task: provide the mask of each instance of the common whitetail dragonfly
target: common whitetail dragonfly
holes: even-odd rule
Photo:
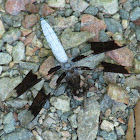
[[[62,64],[57,66],[50,69],[48,73],[48,75],[49,75],[57,71],[61,70],[63,71],[61,75],[59,77],[56,82],[56,86],[60,85],[61,82],[65,77],[68,84],[68,85],[72,87],[72,94],[75,96],[81,97],[86,91],[86,87],[80,87],[80,75],[78,71],[79,70],[93,70],[92,68],[85,66],[74,66],[74,63],[90,56],[80,55],[70,60],[69,60],[65,51],[58,38],[53,30],[47,22],[43,19],[41,19],[41,26],[45,37],[56,59]],[[11,92],[9,96],[16,97],[16,98],[23,94],[36,84],[41,81],[43,77],[37,79],[37,75],[33,74],[31,70],[25,77],[21,83],[15,87],[13,91]],[[37,116],[43,107],[47,100],[49,100],[51,96],[51,94],[46,95],[43,89],[44,88],[42,88],[34,99],[31,106],[29,108],[27,112],[31,114],[32,114],[31,121]],[[105,43],[99,42],[91,42],[91,48],[94,52],[95,53],[91,54],[92,56],[109,51],[117,49],[121,49],[114,41],[111,41],[107,42],[103,42]],[[124,66],[103,62],[101,62],[101,66],[102,65],[104,69],[102,70],[105,72],[111,72],[116,73],[129,74],[129,73],[125,68]]]

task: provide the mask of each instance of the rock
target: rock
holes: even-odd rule
[[[15,123],[16,123],[12,112],[8,113],[5,117],[4,115],[3,125],[4,123],[4,129],[5,133],[9,133],[15,130]]]
[[[71,125],[73,128],[77,128],[78,126],[77,120],[77,116],[78,115],[74,114],[70,116],[69,116],[68,120],[70,121]]]
[[[123,30],[122,26],[119,21],[116,20],[111,18],[106,18],[104,19],[106,24],[107,24],[107,30],[113,32],[111,33],[121,32],[122,34]]]
[[[48,140],[60,140],[60,136],[59,138],[58,132],[57,134],[54,130],[54,132],[49,130],[45,130],[42,134],[42,138],[44,139],[49,138]]]
[[[7,53],[0,52],[0,64],[8,64],[12,61],[12,57]]]
[[[123,126],[118,126],[120,127],[116,127],[117,135],[125,135],[125,133],[122,127]]]
[[[81,109],[78,114],[78,119],[77,117],[78,123],[78,127],[77,131],[78,139],[81,140],[94,140],[96,137],[98,130],[98,124],[100,112],[100,107],[97,101],[92,97],[87,101],[86,109],[85,110]]]
[[[53,67],[55,66],[54,62],[54,58],[51,56],[49,56],[40,67],[39,72],[39,73],[47,79],[50,79],[52,77],[53,73],[49,75],[48,76],[48,71]]]
[[[6,12],[12,15],[18,15],[20,12],[21,11],[25,10],[23,11],[27,10],[25,9],[25,5],[28,3],[32,3],[36,1],[37,0],[23,0],[25,1],[21,0],[7,0],[5,6]]]
[[[104,138],[104,140],[117,140],[117,136],[115,132],[113,130],[112,132],[100,131],[99,133],[99,137],[100,136]]]
[[[30,138],[34,135],[28,130],[23,128],[18,128],[20,129],[16,129],[16,131],[12,133],[5,135],[7,136],[2,136],[2,140],[16,140],[14,139],[20,140],[22,137],[22,140],[25,139],[23,140],[27,139],[26,140],[32,139]]]
[[[109,38],[108,37],[104,30],[101,30],[99,34],[99,38],[101,42],[107,42]]]
[[[2,38],[3,42],[11,44],[15,41],[19,40],[19,38],[21,35],[21,31],[17,28],[10,28],[9,31],[8,31],[4,34],[3,34]]]
[[[78,18],[74,16],[71,16],[66,18],[62,17],[55,18],[55,24],[54,28],[57,30],[62,30],[66,28],[68,28],[74,26],[74,24],[78,22]]]
[[[72,32],[72,31],[71,29],[67,29],[62,33],[61,38],[62,44],[65,50],[76,47],[86,42],[90,39],[94,37],[95,35],[94,33],[90,33],[87,31],[76,32]]]
[[[129,12],[126,11],[122,9],[120,9],[120,16],[123,20],[124,19],[128,20],[129,18]]]
[[[114,130],[114,125],[110,122],[106,120],[102,120],[104,121],[101,123],[101,129],[105,131],[109,132]]]
[[[134,21],[140,18],[140,7],[136,7],[136,9],[135,7],[131,13],[130,18],[131,21]]]
[[[8,14],[2,13],[2,18],[4,23],[8,25],[9,27],[13,26],[13,23],[12,16]]]
[[[56,121],[52,118],[48,116],[47,116],[43,122],[43,124],[42,125],[46,128],[50,128],[52,126],[50,125],[56,124]]]
[[[11,55],[12,54],[13,46],[8,44],[7,43],[5,47],[7,52]]]
[[[116,0],[90,0],[90,6],[93,6],[99,8],[99,10],[107,14],[111,14],[111,15],[116,13],[118,10],[118,1]]]
[[[55,10],[51,8],[46,4],[45,3],[41,5],[40,11],[41,15],[46,16],[51,14],[55,12]]]
[[[100,41],[99,40],[99,34],[101,30],[105,30],[106,28],[105,22],[103,20],[99,20],[99,19],[91,15],[85,14],[83,16],[82,14],[81,21],[81,31],[87,31],[93,33],[95,33],[95,37],[89,41],[96,42]]]
[[[0,41],[0,51],[1,51],[4,44],[4,43],[1,39]]]
[[[39,66],[40,65],[36,63],[26,62],[20,61],[19,64],[20,67],[27,70],[33,70],[33,72],[36,72],[38,70]]]
[[[73,11],[77,11],[82,12],[89,6],[89,4],[83,0],[70,0],[70,4],[73,10]]]
[[[131,12],[130,11],[132,8],[131,2],[130,1],[126,1],[123,5],[123,7],[127,12]]]
[[[140,81],[136,76],[133,76],[126,78],[124,83],[126,87],[127,86],[130,88],[134,88],[139,87],[140,83]]]
[[[122,25],[123,29],[127,29],[128,25],[129,25],[127,20],[122,20]]]
[[[139,61],[136,59],[134,59],[134,72],[136,73],[140,73],[140,61]]]
[[[48,0],[48,4],[50,7],[59,8],[64,8],[65,6],[65,0]]]
[[[86,66],[92,68],[90,69],[94,69],[104,58],[104,54],[102,53],[103,54],[95,55],[90,55],[87,57],[83,59],[76,62],[75,65],[75,66],[79,67],[80,66]]]
[[[65,12],[65,17],[69,17],[72,13],[73,12],[72,9],[66,9]]]
[[[26,10],[33,14],[37,14],[39,10],[39,7],[38,6],[33,4],[34,3],[29,3],[25,5]]]
[[[131,67],[133,65],[134,55],[132,51],[126,47],[123,47],[123,48],[111,51],[107,52],[106,55],[110,57],[114,60],[119,64],[123,66]]]
[[[136,27],[136,36],[138,41],[140,41],[140,27]]]
[[[0,39],[5,32],[5,29],[1,20],[0,21]]]
[[[35,47],[40,48],[43,46],[42,42],[38,39],[36,35],[33,37],[32,43],[31,41],[31,45]]]
[[[97,15],[98,11],[98,8],[90,6],[84,11],[85,14],[89,14],[94,16]]]
[[[22,36],[24,36],[24,37],[30,34],[31,32],[32,34],[32,30],[30,29],[28,29],[21,27]]]
[[[24,20],[22,21],[22,25],[26,28],[30,28],[34,26],[39,20],[39,17],[37,15],[33,14],[29,15],[26,15]]]
[[[122,88],[118,86],[113,84],[109,84],[107,92],[109,96],[113,99],[123,103],[128,104],[129,102],[129,96],[127,92],[128,91],[126,91]]]
[[[31,43],[34,38],[35,34],[34,33],[30,33],[25,39],[24,42],[25,46]]]
[[[70,111],[70,99],[66,96],[62,95],[58,97],[52,97],[50,100],[50,102],[56,109],[61,110],[63,111],[61,112],[65,112]]]
[[[16,44],[17,45],[13,47],[12,54],[14,63],[19,63],[20,61],[25,59],[25,47],[23,43],[24,42],[19,42]]]
[[[8,95],[21,81],[22,80],[21,77],[11,78],[3,77],[5,78],[1,78],[0,81],[0,100],[3,101],[5,100]]]

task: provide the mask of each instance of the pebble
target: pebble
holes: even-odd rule
[[[129,102],[129,96],[127,92],[122,88],[116,85],[110,84],[109,84],[107,92],[109,96],[113,99],[123,103],[128,104]]]
[[[10,28],[9,31],[7,31],[4,35],[3,33],[2,39],[4,43],[8,43],[11,44],[15,41],[19,40],[19,39],[21,35],[21,31],[17,28]]]
[[[77,117],[78,123],[78,127],[77,131],[78,139],[83,140],[93,140],[97,137],[96,136],[98,129],[98,124],[100,112],[100,107],[97,101],[92,97],[87,101],[86,109],[85,110],[81,109],[78,114],[78,119]]]
[[[42,138],[44,139],[49,138],[49,140],[60,140],[60,138],[57,132],[48,130],[45,130],[42,134]]]
[[[85,14],[83,16],[82,14],[81,21],[81,31],[87,31],[93,33],[95,33],[95,37],[92,39],[89,40],[92,42],[98,42],[99,40],[99,36],[100,30],[105,30],[106,29],[106,25],[104,21],[97,18],[91,15]]]
[[[25,60],[25,47],[23,42],[19,42],[13,47],[12,52],[13,61],[14,63],[18,63],[22,60]]]
[[[1,20],[0,21],[0,39],[5,32],[5,29]]]
[[[90,39],[94,37],[95,35],[94,33],[90,33],[86,31],[76,32],[72,32],[72,31],[71,29],[67,29],[62,33],[61,38],[62,44],[65,49],[65,50],[76,47],[86,42]]]
[[[62,95],[58,97],[52,97],[50,100],[50,102],[56,109],[61,110],[63,111],[61,112],[65,112],[70,111],[70,99],[66,96]]]
[[[73,12],[72,9],[66,9],[65,12],[65,17],[69,17],[72,13]]]
[[[70,0],[70,4],[73,10],[73,11],[77,11],[82,12],[89,6],[89,4],[83,0]]]
[[[99,137],[100,136],[104,138],[104,140],[117,140],[117,136],[115,132],[114,131],[108,132],[104,131],[100,131],[99,133]]]
[[[120,9],[120,17],[123,19],[128,20],[129,18],[129,12],[126,11],[122,9]]]
[[[68,120],[70,121],[71,125],[73,128],[77,128],[78,126],[77,120],[77,116],[78,115],[74,114],[70,116],[69,116]]]
[[[55,8],[64,8],[65,6],[65,0],[48,0],[48,6]]]
[[[4,43],[1,39],[0,41],[0,51],[1,51],[4,44]]]
[[[0,64],[8,64],[12,61],[12,57],[7,53],[0,52]]]
[[[125,135],[125,133],[122,127],[123,126],[118,126],[117,128],[116,126],[117,135]]]
[[[133,21],[134,21],[140,18],[140,7],[136,7],[132,12],[130,16],[130,20]]]
[[[101,129],[105,131],[109,132],[114,130],[114,125],[110,122],[106,120],[102,120],[104,121],[101,123]]]
[[[99,1],[95,0],[90,0],[90,6],[94,6],[98,8],[99,8],[99,10],[107,14],[113,15],[114,14],[118,11],[118,1],[116,0],[111,0],[107,1],[97,0]]]
[[[101,30],[99,34],[99,38],[101,42],[107,42],[109,39],[107,35],[104,30]]]
[[[84,11],[85,14],[89,14],[94,16],[97,15],[98,11],[98,8],[90,6]]]
[[[16,131],[8,134],[6,136],[2,136],[2,140],[13,140],[18,139],[16,140],[20,139],[19,140],[22,138],[27,140],[32,138],[31,137],[34,135],[28,130],[23,128],[18,128],[20,129],[16,129]]]
[[[122,25],[121,26],[120,22],[114,19],[110,18],[105,18],[105,22],[107,26],[107,30],[113,32],[111,33],[121,32],[122,34],[123,30]]]
[[[9,133],[15,130],[15,120],[12,112],[9,113],[5,116],[3,122],[4,126],[3,130],[4,128],[5,133]]]

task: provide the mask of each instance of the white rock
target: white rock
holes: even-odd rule
[[[101,125],[101,129],[106,131],[109,132],[114,130],[114,125],[108,121],[106,120],[104,120]]]

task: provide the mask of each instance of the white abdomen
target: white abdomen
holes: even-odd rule
[[[61,63],[66,63],[68,60],[67,54],[66,54],[64,49],[59,40],[54,31],[48,23],[42,18],[41,19],[41,26],[45,37],[49,45],[52,50],[53,53],[57,60]]]

